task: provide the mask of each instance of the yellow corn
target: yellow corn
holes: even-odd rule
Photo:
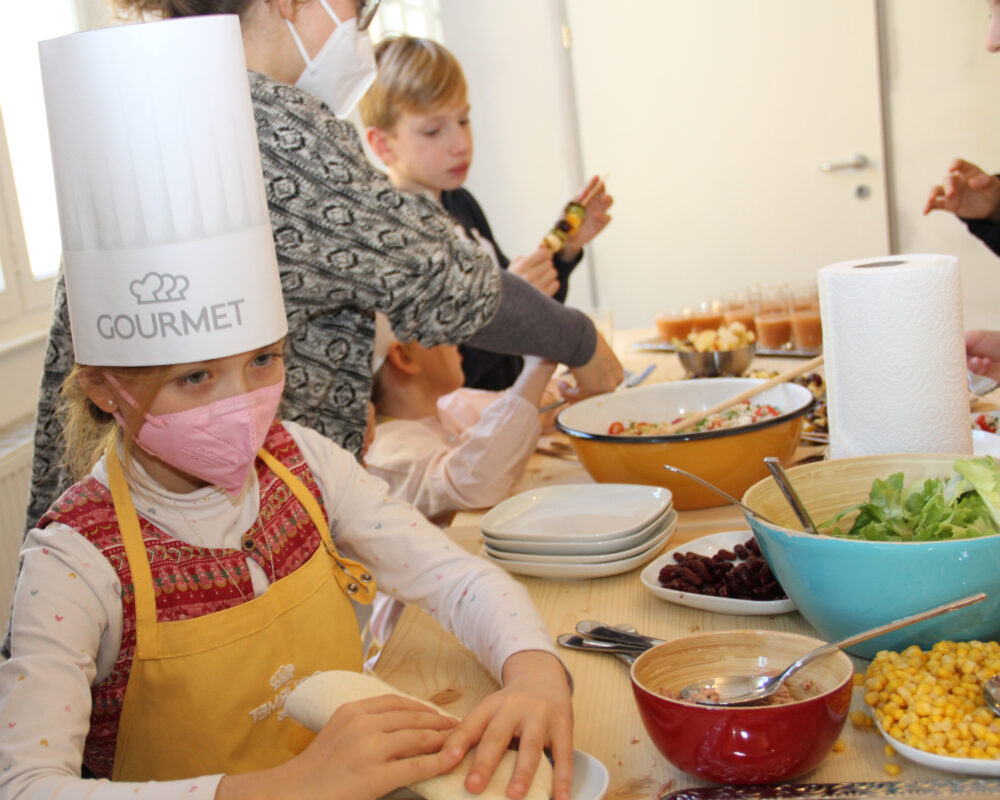
[[[884,763],[884,769],[889,775],[894,776],[898,776],[901,771],[900,765],[893,763]]]
[[[1000,643],[971,641],[967,642],[939,642],[926,652],[913,645],[900,653],[881,651],[870,664],[862,682],[865,704],[873,709],[874,717],[890,736],[916,748],[944,755],[974,758],[1000,758],[1000,723],[985,705],[982,695],[982,683],[991,676],[1000,673]],[[856,728],[864,727],[864,712],[852,712],[850,719]],[[886,747],[886,756],[891,756],[891,748]]]
[[[832,748],[833,752],[844,752],[846,749],[846,744],[843,739],[837,739],[834,744]]]

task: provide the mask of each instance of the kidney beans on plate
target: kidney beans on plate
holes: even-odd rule
[[[735,545],[732,551],[722,549],[711,557],[693,552],[674,553],[675,563],[664,566],[657,577],[664,588],[685,592],[734,599],[759,600],[784,600],[787,596],[773,575],[767,563],[762,557],[756,540],[751,538],[744,543]]]

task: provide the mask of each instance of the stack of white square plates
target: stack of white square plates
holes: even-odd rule
[[[672,507],[672,494],[665,488],[626,484],[586,484],[552,486],[521,493],[497,505],[482,518],[481,525],[486,559],[511,572],[546,578],[594,578],[626,572],[643,564],[657,554],[668,541],[677,525],[677,513]]]

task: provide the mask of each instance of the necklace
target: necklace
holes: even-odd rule
[[[250,599],[224,566],[216,554],[215,548],[209,547],[192,522],[188,519],[180,505],[174,506],[182,519],[197,539],[203,549],[207,551],[218,567],[220,572],[237,591],[245,603]],[[256,544],[250,536],[250,532],[255,528],[256,520],[249,530],[241,536],[241,549],[248,554],[257,549]],[[274,583],[276,579],[276,571],[270,546],[264,538],[271,570],[270,582]],[[209,501],[208,496],[202,502]]]

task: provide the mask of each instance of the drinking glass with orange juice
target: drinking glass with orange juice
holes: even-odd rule
[[[791,318],[791,296],[787,286],[782,285],[765,285],[760,288],[760,301],[754,319],[758,348],[774,350],[789,349],[793,346]]]
[[[729,325],[735,322],[739,322],[750,332],[756,332],[754,318],[756,296],[745,290],[727,293],[723,298],[723,323]]]
[[[724,315],[722,305],[718,300],[702,301],[694,310],[691,316],[692,324],[691,333],[695,334],[705,330],[717,330],[723,323]]]
[[[792,301],[791,322],[793,339],[797,348],[808,351],[818,351],[822,346],[822,330],[817,285],[813,283],[799,285],[792,288]]]
[[[654,320],[659,338],[668,343],[676,339],[684,340],[688,338],[692,332],[693,320],[693,309],[689,307],[670,310],[656,316]]]

